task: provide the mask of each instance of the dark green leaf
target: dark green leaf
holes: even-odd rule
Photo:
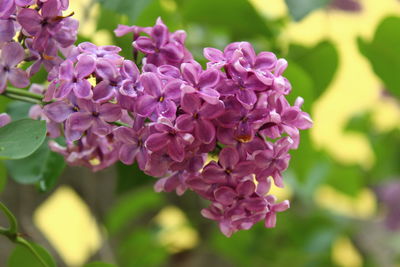
[[[246,0],[232,0],[228,2],[224,0],[205,0],[201,1],[195,0],[182,0],[178,5],[182,12],[184,20],[189,23],[197,23],[203,26],[223,29],[231,33],[233,39],[238,40],[251,37],[261,36],[272,37],[274,33],[273,33],[264,20],[253,6]]]
[[[327,41],[322,41],[314,47],[309,48],[293,45],[290,47],[289,58],[293,60],[305,70],[309,75],[312,79],[314,87],[314,95],[316,99],[325,91],[332,80],[337,69],[339,61],[338,53],[335,47],[331,42]]]
[[[360,38],[357,39],[359,48],[363,55],[367,57],[371,64],[375,73],[379,76],[384,83],[388,91],[395,96],[400,97],[400,39],[399,35],[400,21],[400,17],[387,17],[379,25],[375,33],[374,39],[370,42],[368,42]]]
[[[41,190],[46,191],[52,187],[55,183],[57,179],[62,172],[65,166],[65,162],[63,157],[57,153],[51,151],[48,146],[47,142],[44,142],[39,149],[35,151],[32,155],[23,159],[18,160],[6,161],[6,165],[10,175],[13,179],[19,183],[24,184],[33,184],[39,182]]]
[[[324,7],[331,1],[329,0],[285,0],[286,3],[288,7],[290,15],[292,16],[295,21],[299,21],[306,16],[311,12],[314,10]]]
[[[6,167],[5,167],[3,162],[0,161],[0,194],[3,191],[6,185],[7,181],[7,172]]]
[[[33,253],[24,246],[18,244],[11,254],[8,260],[8,267],[43,267],[43,266],[40,262],[33,254]],[[35,249],[45,262],[47,263],[48,267],[56,267],[56,264],[54,260],[50,254],[42,247],[34,243],[30,242],[30,243]]]
[[[124,164],[120,162],[116,164],[118,177],[117,183],[117,187],[116,189],[118,194],[124,193],[140,186],[146,184],[153,183],[156,181],[153,177],[146,175],[143,171],[139,169],[137,164],[129,165]]]
[[[145,10],[148,6],[154,0],[137,0],[133,1],[119,0],[108,1],[104,0],[99,0],[100,3],[102,3],[104,7],[114,11],[118,13],[127,15],[129,18],[131,22],[135,22],[136,20],[143,10]]]
[[[346,166],[339,164],[334,164],[328,174],[327,182],[326,183],[332,186],[338,190],[342,192],[351,196],[355,196],[364,186],[365,181],[361,168],[357,166]]]
[[[86,264],[82,267],[116,267],[115,265],[107,263],[101,262],[93,262],[91,263]]]
[[[29,111],[33,104],[19,101],[12,101],[8,106],[6,111],[11,117],[13,121],[23,119],[28,117]]]
[[[292,91],[287,97],[287,98],[292,106],[299,95],[304,99],[304,104],[302,107],[303,111],[310,112],[311,110],[311,106],[314,101],[314,85],[312,80],[307,72],[300,66],[294,62],[290,62],[287,69],[284,74],[284,75],[290,82],[292,86]]]
[[[112,234],[119,232],[124,227],[139,216],[143,214],[152,210],[157,209],[162,206],[163,202],[163,198],[161,194],[156,194],[151,187],[139,191],[135,191],[130,194],[125,196],[116,203],[112,208],[108,214],[106,220],[105,224],[109,232]]]
[[[45,121],[40,121],[29,119],[21,119],[23,120],[14,121],[4,127],[0,128],[0,158],[7,159],[20,159],[28,156],[38,149],[45,139],[46,135],[46,125]]]

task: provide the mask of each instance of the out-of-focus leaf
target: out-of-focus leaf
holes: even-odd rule
[[[99,1],[104,7],[114,11],[121,14],[126,14],[129,18],[131,22],[135,22],[136,20],[143,10],[145,10],[148,6],[153,0],[137,0],[133,1],[119,0],[108,1],[104,0],[99,0]]]
[[[93,262],[91,263],[86,264],[82,267],[116,267],[115,265],[107,263],[101,262]]]
[[[12,100],[4,96],[1,96],[0,94],[0,113],[2,113],[6,111],[8,105],[11,101]]]
[[[331,0],[285,0],[286,3],[288,7],[289,11],[290,14],[295,21],[299,21],[306,16],[311,12],[314,10],[321,8],[327,5],[330,1]]]
[[[265,36],[271,38],[273,34],[265,21],[250,3],[248,0],[232,0],[228,2],[224,0],[204,0],[200,1],[196,0],[182,0],[178,5],[182,12],[183,17],[186,22],[193,23],[197,23],[203,26],[206,26],[225,29],[226,31],[230,32],[234,39],[238,40],[258,36]]]
[[[168,253],[165,248],[160,245],[157,239],[156,233],[147,227],[137,229],[127,236],[123,242],[118,250],[118,255],[120,260],[121,266],[125,266],[129,267],[140,266],[153,267],[162,266],[165,262],[168,256]]]
[[[351,196],[355,196],[363,187],[366,181],[363,177],[363,174],[361,168],[357,166],[345,166],[340,164],[336,164],[332,166],[332,167],[328,175],[327,184],[332,186],[338,190]]]
[[[354,131],[363,133],[367,133],[371,131],[372,126],[371,119],[371,114],[369,113],[363,113],[361,114],[357,114],[351,118],[350,119],[346,125],[345,128],[346,131]]]
[[[28,117],[29,111],[32,106],[32,104],[19,101],[12,101],[8,106],[6,111],[11,117],[13,121],[23,119]]]
[[[332,80],[337,69],[339,61],[338,53],[335,47],[331,42],[327,41],[322,41],[314,47],[309,48],[296,45],[293,45],[290,47],[289,58],[293,60],[305,70],[309,75],[312,79],[314,87],[314,95],[316,99],[325,91]],[[290,61],[289,64],[290,67]]]
[[[43,267],[43,265],[26,247],[21,245],[17,245],[11,254],[8,260],[8,267],[20,267],[24,266],[35,267]],[[53,258],[47,251],[47,250],[37,244],[30,242],[30,243],[35,249],[45,262],[47,263],[48,267],[56,267],[56,264]]]
[[[310,112],[311,110],[311,106],[314,101],[314,90],[313,92],[314,85],[312,80],[307,72],[300,66],[294,62],[290,62],[287,69],[284,74],[284,75],[290,82],[292,86],[292,91],[287,97],[288,101],[293,105],[297,97],[300,96],[304,99],[304,104],[302,107],[303,111]]]
[[[114,234],[120,231],[128,224],[134,220],[139,216],[144,213],[157,209],[163,205],[163,199],[162,195],[156,193],[150,188],[144,188],[143,190],[135,191],[119,200],[112,208],[108,214],[106,218],[105,224],[110,234]]]
[[[116,189],[118,194],[124,193],[140,186],[145,184],[154,183],[155,179],[147,175],[140,169],[136,163],[132,165],[126,165],[120,162],[116,164],[117,169],[117,173],[118,177],[117,183],[117,187]]]
[[[400,99],[400,39],[399,35],[400,21],[400,17],[387,17],[379,25],[371,42],[368,42],[358,37],[358,46],[363,55],[367,57],[371,64],[375,73],[379,76],[384,83],[387,90]]]
[[[28,157],[22,159],[16,160],[6,161],[6,165],[9,173],[12,178],[19,183],[24,184],[33,184],[39,182],[40,188],[45,191],[51,188],[55,183],[57,179],[62,172],[65,166],[65,162],[63,157],[57,153],[51,151],[48,146],[46,141],[44,142],[37,151]]]
[[[0,161],[0,194],[3,191],[6,185],[7,181],[7,172],[6,167],[5,167],[3,162]]]
[[[23,120],[14,121],[4,127],[0,128],[0,158],[7,159],[20,159],[28,156],[38,149],[45,139],[46,135],[46,124],[44,121],[40,121],[28,119],[21,119]]]

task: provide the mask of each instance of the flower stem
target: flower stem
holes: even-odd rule
[[[7,228],[0,227],[0,235],[4,235],[5,236],[10,240],[15,243],[20,244],[26,247],[38,260],[44,267],[49,267],[49,266],[40,255],[32,245],[25,239],[20,236],[19,235],[17,231],[18,226],[17,221],[15,217],[9,209],[1,202],[0,203],[0,209],[6,216],[9,222],[9,226],[8,230]]]
[[[34,104],[45,105],[52,102],[45,103],[47,102],[43,102],[44,95],[38,94],[21,89],[14,88],[10,87],[8,87],[3,93],[3,95],[7,97],[12,99],[30,103]],[[111,122],[111,124],[118,126],[124,126],[129,127],[129,125],[125,123],[117,121],[115,122]]]

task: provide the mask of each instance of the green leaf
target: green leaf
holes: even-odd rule
[[[196,0],[183,0],[178,3],[178,6],[181,10],[183,18],[186,22],[199,24],[203,26],[223,29],[231,33],[233,39],[241,39],[259,36],[263,36],[271,38],[274,34],[267,24],[264,18],[262,18],[255,8],[246,0],[231,0],[228,2],[224,0],[204,0],[200,1]]]
[[[57,179],[61,174],[65,166],[65,162],[63,156],[50,150],[46,141],[33,154],[28,157],[22,159],[16,160],[5,161],[9,173],[12,178],[19,183],[24,184],[33,184],[39,182],[40,188],[41,190],[46,191],[52,187],[56,183]]]
[[[0,161],[0,194],[3,191],[6,185],[7,181],[7,172],[6,167],[5,167],[3,162]]]
[[[339,164],[334,164],[328,174],[328,177],[326,183],[332,186],[336,189],[342,192],[351,196],[355,196],[363,187],[366,181],[363,177],[363,174],[361,168],[357,166],[346,166]]]
[[[400,17],[387,17],[379,25],[371,42],[368,42],[358,37],[358,46],[363,55],[367,57],[371,64],[374,71],[381,79],[385,85],[387,90],[396,97],[400,98],[400,38],[399,34],[400,22]]]
[[[117,266],[112,264],[101,262],[93,262],[91,263],[86,264],[82,267],[115,267]]]
[[[130,165],[126,165],[120,162],[116,163],[118,179],[117,180],[117,186],[116,190],[118,194],[121,194],[129,191],[134,188],[138,187],[145,184],[154,183],[155,181],[153,177],[146,175],[143,171],[139,169],[137,163]]]
[[[288,7],[289,11],[290,14],[295,21],[299,21],[309,14],[311,12],[315,10],[326,6],[330,1],[331,0],[285,0],[286,3]]]
[[[33,253],[24,246],[18,244],[12,252],[8,260],[8,267],[21,267],[25,266],[34,267],[43,267],[39,260],[33,255]],[[48,267],[56,267],[56,263],[52,257],[47,251],[47,250],[37,244],[29,242],[34,248],[46,263],[47,263]]]
[[[314,87],[314,95],[316,99],[326,90],[328,86],[331,82],[337,69],[339,61],[338,53],[335,47],[331,42],[327,41],[322,41],[314,47],[309,48],[296,45],[292,45],[290,48],[289,57],[293,60],[305,70],[312,79]]]
[[[292,86],[292,91],[287,97],[288,101],[293,105],[297,97],[300,96],[304,99],[304,104],[302,107],[303,111],[310,112],[311,110],[311,106],[314,101],[314,86],[313,81],[308,73],[299,65],[295,62],[291,62],[288,66],[287,70],[285,71],[284,75],[290,82]]]
[[[127,195],[122,198],[115,204],[107,215],[106,219],[105,224],[110,234],[114,234],[121,231],[127,225],[131,222],[136,219],[141,215],[150,211],[159,209],[163,205],[164,201],[162,195],[155,193],[153,189],[150,187],[142,190],[132,192],[131,194]]]
[[[33,104],[19,101],[12,101],[7,107],[7,111],[6,111],[11,117],[13,121],[14,121],[26,118],[28,117],[29,111]]]
[[[126,14],[129,18],[131,22],[135,22],[140,14],[155,0],[137,0],[133,1],[119,0],[108,1],[104,0],[99,0],[99,1],[104,7],[114,11],[121,14]],[[116,24],[115,27],[117,26]]]
[[[0,158],[5,159],[20,159],[28,156],[38,149],[40,145],[44,142],[46,135],[46,125],[45,121],[41,121],[29,119],[21,119],[23,120],[14,121],[4,127],[0,128]]]

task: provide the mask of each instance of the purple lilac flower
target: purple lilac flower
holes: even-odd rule
[[[28,86],[30,82],[28,78],[27,73],[23,70],[15,66],[19,63],[24,59],[25,55],[24,51],[21,45],[15,42],[11,42],[5,44],[2,48],[1,52],[0,65],[0,93],[4,92],[8,81],[14,86],[19,88],[23,88]]]
[[[40,42],[40,35],[25,39],[31,57],[35,62],[29,71],[32,75],[42,63],[51,70],[48,77],[50,84],[44,93],[47,103],[44,108],[36,107],[31,114],[44,119],[53,128],[62,129],[67,142],[65,147],[51,141],[50,148],[63,155],[69,164],[86,166],[96,171],[109,166],[119,160],[126,164],[138,163],[139,168],[149,175],[159,178],[155,185],[155,191],[175,192],[180,195],[189,189],[210,202],[210,206],[200,211],[204,217],[217,221],[223,234],[230,236],[237,231],[250,229],[256,222],[264,221],[265,227],[274,227],[276,223],[276,214],[289,208],[289,201],[277,203],[275,197],[269,193],[273,181],[277,186],[283,186],[283,172],[287,169],[290,158],[289,150],[299,147],[299,130],[309,128],[313,125],[309,115],[301,110],[302,98],[298,98],[292,106],[284,97],[291,92],[291,85],[283,75],[287,65],[286,59],[279,59],[271,52],[256,53],[249,42],[238,42],[230,44],[222,51],[212,48],[205,48],[204,55],[209,60],[206,71],[195,61],[184,45],[186,34],[182,30],[171,33],[160,18],[154,27],[143,27],[119,25],[115,32],[118,36],[133,34],[133,61],[119,55],[120,48],[113,46],[97,46],[88,42],[69,47],[64,52],[65,60],[60,64],[55,56],[60,50],[59,40],[52,28],[62,29],[68,25],[66,18],[60,17],[61,23],[43,9],[47,2],[40,5],[39,11],[24,11],[19,17],[32,17],[41,21],[50,19],[48,24],[38,27],[34,34],[41,33],[56,41]],[[54,14],[60,15],[65,3],[57,1],[58,5],[52,4]],[[45,52],[35,49],[34,41],[45,44]],[[142,61],[138,63],[138,52],[145,54]],[[218,158],[211,161],[206,161],[211,155]]]
[[[6,113],[1,113],[0,116],[0,128],[10,123],[11,121],[11,117]]]

